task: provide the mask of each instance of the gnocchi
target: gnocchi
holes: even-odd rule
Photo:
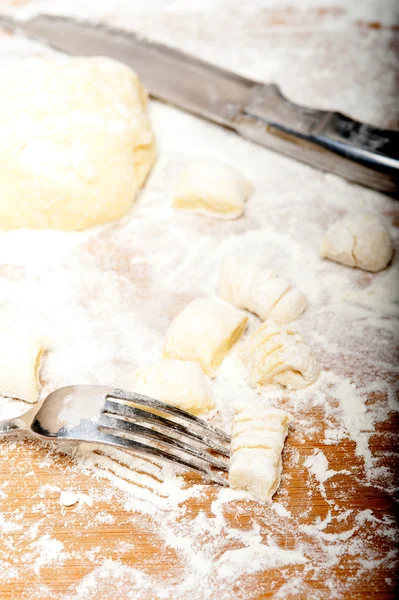
[[[215,403],[206,377],[200,367],[192,362],[169,359],[165,359],[156,364],[143,367],[136,369],[129,380],[128,388],[135,392],[161,401],[196,415],[206,414],[215,408]]]
[[[231,458],[229,472],[229,485],[234,489],[248,491],[253,498],[260,502],[270,501],[280,484],[282,469],[282,453],[289,426],[292,419],[290,414],[282,410],[271,408],[262,408],[255,406],[235,407],[235,412],[233,424],[231,448]]]
[[[217,369],[223,360],[226,354],[241,336],[246,327],[248,318],[244,313],[229,305],[220,301],[201,299],[195,299],[173,320],[166,334],[163,352],[163,357],[192,361],[198,364],[209,376],[214,376]]]
[[[253,387],[266,384],[279,384],[287,388],[300,389],[308,386],[317,380],[320,370],[318,364],[309,347],[302,339],[300,335],[287,326],[280,326],[274,321],[268,320],[252,333],[244,343],[240,353],[241,358],[248,370],[250,383]]]
[[[233,219],[243,215],[245,203],[252,191],[252,184],[235,169],[218,161],[205,159],[197,159],[188,164],[182,174],[174,193],[173,204],[175,208],[189,210],[201,214],[224,219]]]
[[[14,332],[13,337],[13,343],[10,344],[9,338],[0,340],[0,395],[25,401],[31,403],[35,403],[38,399],[38,395],[40,387],[39,375],[42,361],[42,357],[45,349],[42,343],[39,339],[16,336]]]
[[[345,216],[333,224],[327,231],[321,243],[320,252],[321,256],[342,264],[372,272],[376,272],[385,268],[391,260],[393,253],[393,245],[388,232],[378,217],[368,212],[357,212]]]
[[[228,256],[223,260],[219,284],[219,295],[225,300],[238,308],[247,309],[260,317],[264,320],[270,318],[286,323],[291,321],[300,316],[307,306],[306,297],[300,291],[287,281],[279,276],[271,269],[264,269],[246,261],[241,260],[232,256]]]

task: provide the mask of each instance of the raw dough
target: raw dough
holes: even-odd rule
[[[223,261],[219,284],[219,295],[225,300],[237,307],[247,309],[256,314],[264,320],[270,318],[287,323],[297,318],[305,309],[307,305],[306,297],[294,286],[270,269],[263,269],[253,264],[228,255]]]
[[[79,230],[120,218],[131,208],[138,190],[143,184],[154,161],[155,153],[154,140],[147,114],[147,94],[136,74],[127,67],[113,60],[98,58],[65,58],[56,60],[36,58],[22,60],[2,61],[0,68],[0,88],[4,91],[0,97],[0,228],[7,229],[21,228]]]
[[[59,500],[61,505],[68,507],[75,505],[79,500],[80,499],[80,495],[76,493],[69,491],[61,491],[60,497]]]
[[[164,359],[158,364],[136,369],[130,379],[128,385],[128,389],[140,394],[153,398],[182,409],[195,415],[206,414],[216,407],[206,377],[200,367],[192,362],[169,359]]]
[[[31,403],[35,403],[38,398],[38,394],[40,386],[39,376],[42,358],[45,349],[41,341],[37,339],[29,339],[24,336],[14,334],[6,337],[2,335],[0,341],[0,395],[25,401]]]
[[[229,350],[240,337],[245,329],[247,322],[247,316],[242,312],[223,302],[213,300],[197,299],[189,304],[174,320],[167,331],[163,354],[165,358],[174,358],[197,362],[208,375],[214,376],[216,370]]]
[[[385,268],[393,256],[393,245],[388,232],[381,221],[377,216],[367,212],[357,212],[348,215],[335,222],[328,230],[321,244],[320,252],[321,256],[345,265],[362,269],[367,271],[376,272]]]
[[[197,213],[224,219],[236,218],[243,214],[246,201],[253,190],[252,184],[234,168],[217,161],[204,159],[193,161],[187,165],[179,181],[174,195],[173,206],[177,208],[190,210]]]
[[[231,459],[229,473],[229,483],[232,488],[249,492],[251,496],[260,502],[266,502],[270,500],[280,485],[282,466],[281,456],[289,425],[292,420],[291,415],[282,410],[271,408],[262,408],[258,406],[240,406],[235,408],[235,415],[233,425],[231,449]]]
[[[252,386],[268,384],[279,384],[285,387],[296,389],[304,388],[316,381],[320,372],[318,364],[307,345],[297,333],[287,326],[279,325],[274,321],[268,320],[249,336],[242,347],[240,355],[249,372],[249,381]]]

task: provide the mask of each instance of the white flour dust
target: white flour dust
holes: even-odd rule
[[[399,249],[397,205],[390,198],[312,169],[254,145],[225,130],[153,100],[150,110],[159,148],[159,160],[136,206],[123,221],[83,233],[21,231],[0,233],[0,327],[15,323],[50,340],[42,371],[42,396],[61,386],[79,382],[123,387],[134,368],[159,360],[164,334],[172,318],[194,297],[215,297],[221,260],[230,253],[275,270],[306,294],[310,305],[295,325],[321,364],[322,372],[316,384],[296,393],[274,387],[260,393],[249,387],[234,348],[211,385],[219,409],[215,422],[229,432],[233,403],[258,401],[287,409],[295,418],[285,446],[281,487],[271,505],[259,506],[245,494],[206,485],[198,478],[188,478],[178,468],[119,451],[81,447],[63,455],[57,448],[9,437],[0,444],[0,460],[10,475],[0,482],[0,582],[21,590],[21,598],[71,600],[124,597],[132,599],[254,600],[269,592],[276,598],[348,598],[363,584],[372,587],[379,572],[384,574],[385,593],[394,591],[397,532],[393,515],[393,496],[397,493],[393,459],[395,440],[387,424],[399,407],[397,362],[399,261],[396,253],[389,269],[374,275],[319,259],[318,248],[325,229],[348,210],[369,210],[380,215]],[[390,126],[398,120],[393,48],[394,2],[371,1],[344,6],[327,0],[284,3],[264,0],[243,4],[235,0],[195,3],[180,0],[133,2],[103,0],[97,2],[30,0],[3,3],[0,9],[21,17],[40,12],[71,14],[135,30],[258,80],[277,82],[292,100],[317,107],[338,110],[377,125]],[[171,210],[172,186],[189,157],[219,158],[242,171],[256,186],[244,217],[234,222],[221,222]],[[44,46],[0,31],[0,59],[49,52]],[[14,417],[26,409],[26,404],[0,398],[0,419]],[[77,582],[61,589],[53,582],[78,563],[81,568]],[[250,330],[260,323],[250,316]],[[13,485],[18,475],[22,491]],[[50,568],[53,580],[44,577]],[[152,552],[142,553],[146,543]]]
[[[346,474],[350,475],[350,471],[344,470],[337,471],[328,468],[328,462],[326,457],[321,450],[315,450],[312,455],[307,458],[304,464],[320,483],[322,483],[340,473]]]

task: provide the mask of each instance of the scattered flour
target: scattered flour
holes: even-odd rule
[[[66,557],[63,551],[64,546],[60,541],[52,538],[47,534],[45,534],[36,541],[31,544],[33,559],[33,568],[35,573],[39,574],[41,567],[46,566],[57,561],[57,563],[64,561]],[[27,554],[26,560],[31,560],[31,555]]]
[[[344,470],[336,471],[328,468],[328,461],[326,457],[322,451],[318,449],[315,449],[312,456],[309,457],[305,460],[304,464],[320,483],[323,483],[335,475],[340,473],[351,475],[350,471]]]
[[[117,595],[121,584],[126,587],[129,600],[152,600],[161,600],[171,598],[170,592],[166,589],[162,581],[157,583],[140,571],[127,566],[118,561],[114,561],[110,559],[106,559],[78,584],[73,592],[64,596],[64,600],[97,600],[100,589],[103,598],[113,598],[112,593]]]
[[[269,546],[259,543],[254,543],[246,547],[239,549],[226,551],[218,561],[219,577],[224,578],[230,577],[233,571],[237,577],[245,573],[252,573],[269,568],[274,568],[292,564],[303,564],[308,560],[301,551],[296,551],[284,550],[276,546]]]

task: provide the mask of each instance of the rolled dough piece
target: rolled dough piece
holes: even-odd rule
[[[245,203],[252,191],[253,187],[249,181],[235,169],[218,161],[204,159],[193,161],[187,165],[178,183],[173,200],[173,207],[190,210],[197,213],[224,219],[233,219],[243,215]]]
[[[22,336],[11,337],[6,338],[1,335],[0,346],[0,395],[25,401],[31,403],[35,403],[38,399],[38,395],[40,387],[39,375],[41,366],[42,358],[45,349],[40,340],[36,339],[28,339]]]
[[[229,471],[229,483],[232,488],[249,492],[253,498],[260,502],[269,502],[281,483],[282,463],[281,456],[289,425],[293,417],[288,413],[282,410],[271,408],[261,408],[255,405],[235,407],[235,414],[233,424],[231,448],[231,459]]]
[[[280,325],[269,319],[250,335],[243,345],[240,354],[242,360],[248,370],[250,383],[253,387],[266,384],[279,384],[285,387],[296,389],[305,388],[317,380],[320,370],[318,364],[309,347],[302,339],[300,335],[287,326]]]
[[[379,218],[374,214],[367,212],[357,212],[345,216],[333,224],[326,233],[321,244],[320,252],[321,256],[345,265],[362,269],[367,271],[376,272],[385,268],[393,256],[393,245],[388,232]]]
[[[129,380],[128,387],[132,391],[161,401],[196,415],[206,414],[215,408],[215,403],[206,377],[200,367],[192,362],[170,359],[164,359],[157,364],[143,367],[136,369]]]
[[[164,358],[174,358],[196,362],[209,376],[214,376],[217,368],[221,363],[226,354],[241,336],[246,326],[248,318],[244,313],[223,302],[213,300],[197,299],[189,304],[174,320],[171,324],[166,335],[163,353]]]
[[[223,299],[237,307],[247,309],[256,314],[264,320],[269,318],[286,323],[296,319],[305,309],[307,305],[306,297],[294,286],[270,269],[263,269],[251,263],[232,256],[228,256],[223,260],[219,284],[219,294]]]
[[[0,88],[5,91],[0,96],[0,229],[28,228],[43,229],[80,230],[120,218],[131,208],[138,190],[143,184],[155,159],[154,139],[147,113],[147,94],[137,75],[124,65],[110,59],[97,57],[50,59],[34,58],[6,61],[0,64]]]

